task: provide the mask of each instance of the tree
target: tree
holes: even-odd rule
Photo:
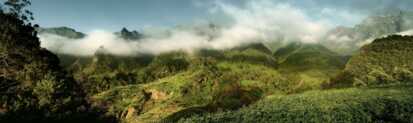
[[[3,6],[4,5],[0,4],[0,13],[3,13]]]
[[[31,5],[31,4],[30,0],[8,0],[4,2],[4,7],[0,6],[1,11],[11,15],[21,20],[22,20],[27,23],[28,22],[32,20],[34,20],[33,13],[26,8],[26,7]]]

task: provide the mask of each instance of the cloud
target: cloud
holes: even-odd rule
[[[286,41],[292,41],[315,42],[328,30],[329,23],[321,21],[313,20],[308,16],[301,10],[286,3],[275,4],[269,1],[260,1],[248,2],[245,8],[241,8],[223,3],[217,3],[222,12],[223,12],[234,20],[233,26],[223,31],[224,35],[221,39],[218,39],[218,41],[225,41],[230,40],[236,42],[243,42],[251,40],[270,40],[283,38]]]
[[[118,55],[131,55],[139,53],[147,53],[156,54],[173,51],[180,50],[191,52],[195,50],[203,48],[224,49],[231,48],[245,44],[257,42],[266,42],[275,41],[288,42],[299,41],[307,43],[317,43],[330,28],[331,24],[328,21],[320,19],[316,20],[312,19],[300,9],[287,3],[276,3],[265,0],[251,1],[246,4],[245,7],[241,7],[219,1],[215,2],[214,12],[218,12],[231,19],[231,24],[217,28],[213,28],[206,26],[198,28],[200,25],[193,25],[182,28],[173,28],[159,34],[154,33],[146,34],[144,39],[137,41],[126,41],[109,32],[103,31],[91,31],[86,38],[76,40],[64,38],[59,36],[48,34],[42,34],[39,36],[42,42],[42,46],[53,51],[60,53],[79,55],[93,55],[98,48],[102,46],[110,53]]]
[[[405,31],[398,33],[396,34],[400,35],[407,36],[409,35],[413,35],[413,29]]]
[[[85,38],[81,39],[71,39],[56,35],[50,34],[40,34],[39,37],[41,41],[41,46],[50,50],[54,52],[66,54],[79,55],[85,56],[92,55],[101,47],[103,47],[111,53],[117,55],[128,55],[136,53],[136,46],[134,42],[129,42],[122,39],[116,36],[112,33],[100,30],[96,30],[89,33]]]

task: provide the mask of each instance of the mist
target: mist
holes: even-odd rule
[[[189,24],[184,26],[184,28],[168,28],[164,32],[145,34],[143,39],[133,41],[123,39],[116,35],[112,32],[103,30],[95,30],[87,33],[87,37],[80,39],[71,39],[51,34],[40,34],[41,46],[46,48],[54,52],[74,55],[89,56],[95,54],[96,50],[102,47],[109,53],[117,55],[135,55],[143,53],[148,54],[158,54],[177,50],[184,51],[191,53],[197,50],[207,48],[221,50],[227,49],[247,44],[261,42],[279,42],[286,43],[290,42],[319,43],[326,38],[327,33],[337,25],[333,21],[338,18],[331,19],[332,13],[339,13],[337,16],[346,20],[355,22],[365,15],[359,15],[351,16],[350,11],[327,8],[323,8],[322,14],[327,15],[316,18],[309,16],[315,13],[309,13],[299,8],[288,3],[277,3],[265,0],[259,0],[257,1],[249,1],[242,7],[233,5],[219,1],[215,1],[213,7],[209,8],[212,15],[218,13],[229,19],[228,24],[215,27],[210,27],[208,23],[200,24]],[[351,40],[355,40],[347,36],[329,36],[329,40],[333,40],[336,42],[345,42]],[[206,19],[202,21],[208,22]]]

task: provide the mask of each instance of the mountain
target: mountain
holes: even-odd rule
[[[67,27],[61,27],[43,28],[40,27],[35,30],[40,34],[52,34],[68,38],[73,39],[80,39],[85,37],[87,35],[74,29]],[[116,35],[126,40],[138,40],[143,38],[143,34],[142,34],[135,30],[131,31],[130,31],[126,28],[122,28],[122,30],[118,32],[115,32],[115,36]]]
[[[94,106],[108,110],[108,114],[118,117],[121,121],[132,122],[140,121],[145,122],[167,120],[165,121],[175,122],[180,118],[195,114],[225,110],[235,110],[241,107],[251,104],[268,95],[275,94],[294,93],[301,90],[300,86],[307,86],[297,81],[291,81],[283,76],[276,68],[277,63],[273,57],[271,51],[262,44],[258,43],[254,44],[245,45],[231,49],[223,50],[216,50],[206,49],[190,54],[183,52],[172,52],[155,55],[153,59],[147,66],[140,69],[136,69],[132,67],[127,68],[129,71],[138,70],[131,73],[144,82],[137,84],[130,84],[107,89],[94,95],[92,100],[96,100]],[[91,76],[100,75],[95,72],[91,72]],[[104,105],[109,103],[114,105]],[[117,71],[116,69],[110,71]]]
[[[143,38],[143,34],[142,34],[135,30],[131,31],[130,31],[126,28],[121,28],[123,29],[119,32],[115,32],[115,34],[126,40],[138,40]]]
[[[226,50],[222,51],[223,55],[223,60],[231,62],[237,62],[255,64],[265,65],[271,67],[275,67],[277,66],[277,62],[272,55],[272,53],[270,49],[266,47],[263,43],[251,43],[253,44],[249,44],[241,45],[241,46]]]
[[[212,112],[223,110],[236,110],[244,105],[248,105],[256,101],[263,96],[272,93],[281,93],[289,91],[290,87],[281,85],[293,84],[284,79],[276,70],[264,66],[245,63],[236,63],[221,61],[217,61],[207,58],[191,58],[190,67],[176,72],[176,73],[153,81],[149,83],[138,85],[132,85],[119,87],[97,94],[93,99],[97,101],[95,105],[99,107],[109,103],[114,104],[105,108],[109,109],[114,109],[109,112],[110,115],[124,114],[119,117],[122,121],[133,122],[139,121],[144,122],[159,121],[166,120],[170,122],[174,122],[180,117],[195,113]],[[170,69],[165,69],[156,72],[160,75],[164,70],[166,74]],[[121,99],[107,98],[109,97],[123,98]],[[122,99],[132,99],[129,101]],[[175,61],[181,58],[177,57]]]
[[[344,66],[347,61],[346,57],[334,52],[319,44],[307,44],[295,42],[285,46],[277,50],[274,54],[275,59],[277,59],[278,65],[278,70],[285,75],[288,79],[302,83],[301,86],[296,87],[304,90],[320,88],[323,82],[328,81],[332,77],[336,76],[344,67]]]
[[[202,108],[193,109],[187,112],[179,112],[169,117],[179,117],[176,121],[184,123],[201,122],[217,123],[226,122],[230,123],[247,122],[277,122],[284,123],[307,122],[332,122],[409,122],[413,117],[413,111],[411,110],[413,98],[411,94],[413,77],[413,67],[411,63],[413,59],[413,51],[412,47],[413,43],[413,36],[402,36],[395,35],[377,39],[370,44],[363,46],[358,54],[354,56],[346,63],[346,59],[319,44],[309,44],[293,43],[284,47],[279,49],[274,55],[280,63],[276,70],[289,82],[284,81],[284,87],[291,86],[296,89],[304,84],[310,85],[316,83],[320,84],[318,79],[309,83],[305,81],[311,81],[312,77],[302,77],[304,75],[315,75],[312,73],[323,72],[319,75],[327,75],[333,73],[340,74],[330,82],[329,89],[323,90],[315,89],[301,93],[289,94],[273,94],[260,99],[254,103],[237,110],[209,113],[196,113],[199,115],[190,115],[188,114],[199,112]],[[291,85],[295,80],[290,80],[289,75],[283,72],[287,70],[289,72],[293,71],[292,76],[301,78],[300,82]],[[339,73],[345,65],[344,72]],[[325,71],[332,68],[335,71]],[[362,88],[357,88],[360,86],[369,86]]]
[[[311,69],[326,69],[330,68],[334,69],[338,69],[344,65],[346,61],[345,61],[344,57],[339,54],[332,51],[322,45],[318,44],[312,44],[296,43],[292,43],[278,50],[274,53],[274,55],[280,64],[280,68],[290,69],[295,68],[299,68],[300,70]]]
[[[413,81],[413,64],[410,63],[413,59],[412,53],[413,55],[413,36],[405,36],[393,35],[387,37],[374,40],[372,43],[362,47],[359,53],[351,58],[347,64],[344,70],[340,75],[335,78],[331,84],[344,85],[366,86],[385,85],[397,83],[402,83],[409,82]]]
[[[399,10],[399,11],[386,12],[371,16],[368,17],[354,27],[350,28],[351,27],[338,27],[329,31],[326,35],[322,42],[322,44],[330,48],[335,50],[337,52],[344,54],[351,54],[357,51],[362,45],[369,43],[373,40],[384,36],[394,34],[405,31],[413,29],[413,22],[410,20],[413,20],[413,12],[407,11],[403,11]]]
[[[36,29],[39,34],[52,34],[68,38],[75,39],[80,39],[85,37],[86,35],[84,33],[78,32],[74,29],[67,27],[54,27],[50,28],[38,28]]]

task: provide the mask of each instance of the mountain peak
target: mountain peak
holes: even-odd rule
[[[59,27],[43,28],[40,27],[35,30],[37,30],[39,34],[54,34],[60,36],[69,38],[76,39],[84,38],[86,35],[86,34],[79,32],[72,28],[64,26]]]

